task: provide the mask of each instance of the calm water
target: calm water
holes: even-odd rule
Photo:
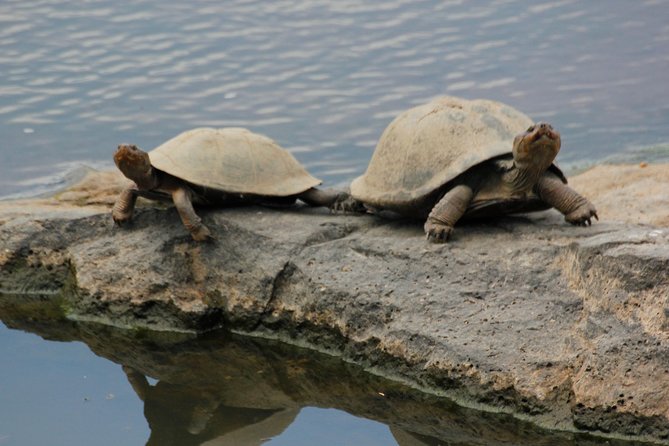
[[[642,148],[669,154],[669,2],[665,0],[588,2],[576,0],[543,1],[303,0],[172,1],[168,0],[137,0],[129,3],[110,0],[2,0],[0,8],[0,196],[32,193],[60,185],[63,173],[81,164],[112,168],[111,155],[119,142],[132,142],[149,149],[184,130],[197,126],[244,126],[269,135],[291,150],[315,174],[330,184],[346,183],[363,171],[381,131],[398,112],[440,94],[493,98],[509,103],[536,119],[549,120],[563,133],[562,163],[589,162]]]
[[[562,1],[281,0],[193,1],[139,0],[127,3],[108,0],[1,0],[0,5],[0,197],[35,194],[62,186],[66,173],[83,164],[112,169],[111,154],[119,142],[132,142],[149,149],[182,131],[197,126],[244,126],[275,138],[328,185],[344,184],[363,172],[380,133],[398,112],[441,94],[491,98],[507,102],[535,118],[550,121],[562,132],[563,148],[559,161],[569,166],[611,159],[669,160],[669,1]],[[183,377],[172,380],[172,357],[159,355],[133,372],[123,371],[124,361],[92,345],[83,334],[62,336],[7,321],[7,325],[64,342],[53,342],[0,325],[0,445],[142,444],[174,427],[185,444],[199,444],[223,438],[236,427],[266,425],[268,444],[367,444],[437,445],[453,440],[440,428],[401,424],[393,417],[346,401],[289,395],[287,404],[263,408],[238,398],[200,401],[203,383],[188,387],[189,362],[178,363]],[[159,420],[172,404],[189,406],[193,416],[175,427]],[[152,376],[151,388],[167,390],[149,405],[139,397],[140,376]],[[425,418],[468,420],[473,416],[447,410]],[[528,444],[552,444],[539,434],[518,437]],[[179,344],[190,350],[213,347],[197,340]],[[495,444],[468,434],[459,444]],[[217,376],[216,392],[225,394],[225,377]],[[338,368],[333,381],[351,378]],[[241,419],[225,421],[231,412]],[[355,387],[360,395],[370,387]]]
[[[223,446],[427,446],[450,445],[475,446],[634,446],[630,444],[565,433],[550,433],[505,415],[478,412],[367,373],[335,358],[278,343],[214,332],[199,336],[122,330],[94,324],[78,323],[64,319],[58,302],[35,296],[0,295],[0,335],[0,356],[3,360],[0,376],[0,445],[99,446],[137,445],[166,446],[212,445]]]

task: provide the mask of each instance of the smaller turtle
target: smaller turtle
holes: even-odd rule
[[[290,205],[298,199],[311,206],[325,206],[332,209],[340,207],[349,197],[348,193],[331,190],[324,191],[315,188],[322,182],[309,174],[290,153],[269,138],[242,128],[197,128],[180,134],[147,153],[130,144],[120,144],[114,155],[115,163],[122,173],[135,183],[121,192],[112,210],[113,220],[120,225],[131,220],[137,196],[153,199],[173,201],[184,225],[195,240],[202,241],[211,238],[211,233],[194,211],[193,205],[234,205],[245,204]]]
[[[526,115],[504,104],[487,100],[469,100],[453,97],[441,97],[429,103],[411,109],[399,115],[387,128],[381,137],[365,174],[352,182],[351,196],[371,209],[385,209],[426,220],[424,227],[427,237],[434,242],[447,242],[456,223],[463,217],[486,217],[542,210],[554,207],[565,215],[565,220],[574,225],[590,225],[592,217],[598,218],[595,206],[567,185],[566,177],[554,162],[561,145],[560,134],[548,123],[533,123]]]

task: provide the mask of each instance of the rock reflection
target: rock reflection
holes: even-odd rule
[[[386,424],[399,446],[441,445],[510,445],[515,444],[558,445],[632,444],[567,433],[548,432],[506,415],[485,413],[461,407],[448,400],[425,394],[389,380],[366,373],[360,367],[344,363],[336,358],[289,346],[283,343],[215,332],[202,335],[124,330],[96,324],[77,322],[64,318],[60,301],[55,297],[0,294],[0,319],[10,328],[30,332],[49,340],[84,342],[96,355],[120,364],[137,396],[144,404],[144,415],[151,429],[148,445],[259,445],[278,436],[293,422],[303,407],[335,408],[356,416]]]

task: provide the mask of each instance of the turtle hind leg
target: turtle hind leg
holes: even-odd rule
[[[323,190],[315,188],[311,188],[297,196],[300,200],[313,207],[326,207],[335,212],[347,212],[362,213],[366,212],[364,205],[359,201],[354,199],[347,191],[332,189]]]
[[[425,223],[424,228],[428,240],[438,243],[443,243],[449,240],[455,224],[465,213],[475,194],[470,186],[462,184],[452,188],[439,200],[430,213]]]
[[[593,217],[598,220],[597,210],[592,203],[572,189],[553,173],[547,171],[538,181],[536,187],[537,193],[541,199],[565,215],[565,220],[574,225],[584,226],[591,225]]]

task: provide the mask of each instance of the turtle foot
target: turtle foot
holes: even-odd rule
[[[434,243],[445,243],[449,240],[451,235],[453,231],[453,227],[434,221],[428,220],[424,226],[425,231],[427,240],[428,240]]]
[[[211,241],[215,240],[215,237],[211,235],[210,231],[209,230],[206,226],[202,225],[197,229],[192,231],[191,232],[192,238],[196,241],[201,241],[199,242],[207,241]]]
[[[353,198],[350,194],[345,192],[340,192],[334,201],[329,207],[332,213],[366,213],[366,209],[363,203]]]
[[[128,213],[120,212],[112,212],[112,216],[113,220],[116,225],[121,227],[126,226],[131,222],[132,218],[132,212]]]
[[[592,203],[586,202],[575,210],[565,215],[565,220],[573,225],[580,226],[590,226],[592,223],[592,218],[598,219],[597,211]]]

